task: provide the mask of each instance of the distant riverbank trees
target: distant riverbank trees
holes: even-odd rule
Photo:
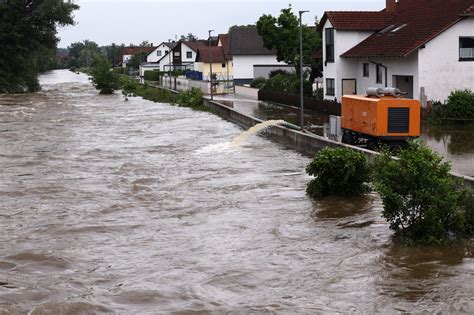
[[[39,89],[38,74],[42,71],[47,70],[48,65],[52,64],[56,60],[57,30],[58,26],[74,25],[72,12],[80,7],[70,1],[56,0],[38,0],[34,1],[10,0],[8,1],[0,1],[0,93],[15,93],[35,91]]]

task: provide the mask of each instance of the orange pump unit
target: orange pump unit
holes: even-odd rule
[[[364,96],[348,95],[342,97],[342,109],[341,126],[343,130],[343,135],[342,142],[350,144],[357,144],[366,141],[368,145],[381,142],[403,142],[411,138],[415,138],[420,136],[420,117],[421,106],[420,101],[393,96],[383,96],[379,97],[375,96]]]

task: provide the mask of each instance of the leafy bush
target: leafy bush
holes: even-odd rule
[[[471,90],[465,89],[467,90],[458,90],[451,93],[447,100],[447,103],[449,118],[466,119],[474,119],[474,94]]]
[[[397,160],[392,159],[388,152],[383,153],[375,159],[373,170],[373,180],[377,191],[382,198],[384,209],[382,215],[390,223],[390,227],[406,244],[439,244],[444,243],[449,239],[449,235],[459,235],[466,232],[465,218],[462,209],[463,194],[458,188],[458,184],[450,174],[450,165],[443,158],[426,147],[416,143],[411,143],[407,149],[400,152]]]
[[[361,195],[369,191],[367,183],[370,178],[369,167],[366,158],[363,153],[346,148],[324,148],[306,168],[306,173],[316,177],[307,185],[307,192],[311,197],[316,198],[332,195],[353,196]]]
[[[452,92],[445,103],[438,101],[433,102],[431,111],[430,113],[429,122],[433,124],[439,124],[446,123],[450,119],[474,119],[474,92],[468,89],[464,90],[457,90]]]
[[[119,86],[122,90],[122,94],[126,97],[131,96],[137,94],[137,90],[138,90],[140,86],[138,82],[129,78],[121,76],[118,80],[118,84]]]
[[[152,71],[148,70],[144,72],[144,79],[148,81],[158,81],[160,80],[160,76],[162,76],[162,73],[159,71]]]
[[[253,88],[260,89],[264,88],[265,85],[267,81],[268,80],[262,77],[259,77],[252,81],[253,82],[249,85]]]
[[[194,88],[191,89],[191,90],[183,92],[182,93],[178,95],[176,100],[179,105],[194,108],[199,108],[204,105],[203,104],[203,93],[200,89]]]
[[[468,190],[464,192],[464,195],[461,204],[461,208],[463,212],[464,220],[464,231],[465,235],[470,236],[474,235],[474,193],[472,190]]]
[[[126,70],[127,72],[127,69],[125,68],[120,67],[116,67],[114,68],[113,69],[113,70],[116,74],[121,75],[127,74]]]
[[[300,94],[300,79],[294,74],[285,75],[281,74],[277,74],[269,79],[268,80],[263,88],[265,90],[284,93],[293,94]],[[312,85],[310,81],[304,80],[303,93],[306,96],[312,96]]]
[[[118,85],[118,78],[115,72],[111,71],[111,66],[108,61],[104,58],[98,58],[95,62],[93,67],[91,71],[91,76],[92,76],[91,80],[96,88],[96,89],[100,90],[100,94],[112,94],[115,90],[119,88]]]
[[[274,69],[276,70],[272,70],[269,74],[269,78],[271,78],[277,75],[285,75],[283,76],[291,75],[291,73],[285,70],[281,69]]]

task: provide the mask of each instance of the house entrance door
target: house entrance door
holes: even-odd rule
[[[394,87],[398,88],[399,89],[403,92],[407,93],[406,98],[413,99],[414,95],[413,80],[413,76],[402,76],[394,75],[393,78]]]
[[[353,95],[357,94],[357,83],[356,79],[342,79],[342,95]]]

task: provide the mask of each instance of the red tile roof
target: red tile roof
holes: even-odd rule
[[[182,43],[186,45],[190,48],[196,52],[197,52],[199,48],[207,47],[208,46],[207,41],[203,40],[199,40],[195,41],[182,41]]]
[[[144,53],[148,54],[150,53],[158,47],[124,47],[123,51],[123,55],[134,55],[140,53]]]
[[[199,48],[198,53],[197,61],[199,62],[210,63],[210,57],[212,54],[212,62],[215,63],[223,63],[227,61],[227,59],[225,55],[223,47],[219,46],[212,46],[209,53],[209,47],[205,47]]]
[[[233,57],[229,55],[229,38],[230,40],[229,34],[219,34],[218,38],[220,41],[225,55],[227,60],[233,59],[231,58]]]
[[[397,6],[397,9],[392,18],[386,20],[383,26],[379,30],[392,25],[393,29],[382,34],[379,32],[375,33],[348,51],[341,55],[341,57],[405,57],[443,32],[467,16],[471,16],[473,13],[474,0],[401,0]],[[392,31],[402,26],[404,26],[395,32]]]
[[[333,27],[339,30],[358,30],[377,31],[383,28],[386,24],[388,19],[392,18],[393,14],[382,11],[338,11],[340,12],[333,11],[325,12],[325,13],[319,25],[322,27],[328,19]]]

